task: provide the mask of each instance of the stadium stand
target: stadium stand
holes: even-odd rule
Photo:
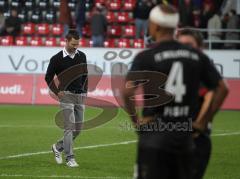
[[[0,45],[10,45],[25,46],[29,45],[40,46],[62,46],[64,43],[62,38],[64,29],[63,24],[59,23],[59,9],[61,1],[57,0],[0,0],[0,11],[2,11],[5,17],[10,16],[10,10],[14,8],[18,10],[18,16],[22,23],[21,33],[15,40],[8,36],[2,36],[0,40]],[[91,11],[94,6],[103,7],[105,8],[105,13],[108,23],[108,25],[104,47],[114,47],[137,48],[141,48],[144,46],[143,37],[139,39],[135,39],[136,30],[134,22],[134,8],[138,0],[86,0],[86,18],[87,20],[82,30],[83,36],[80,42],[80,46],[85,47],[91,47],[91,30],[89,24],[89,20],[91,16]],[[196,23],[200,26],[196,28],[202,28],[198,21],[199,21],[199,14],[203,13],[205,6],[211,6],[211,9],[220,10],[222,4],[215,0],[201,0],[197,1],[179,0],[165,0],[161,2],[168,2],[173,4],[179,8],[181,8],[184,2],[187,8],[191,9],[190,14],[194,14],[192,17],[197,19],[190,19],[194,22],[188,22],[193,28]],[[69,0],[68,5],[74,20],[76,9],[77,0]],[[155,3],[158,3],[162,0],[151,0]],[[224,0],[225,5],[227,0]],[[192,1],[192,4],[187,4]]]

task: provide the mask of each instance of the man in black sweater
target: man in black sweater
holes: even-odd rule
[[[78,167],[73,154],[73,140],[77,137],[80,132],[81,126],[82,121],[83,123],[84,109],[84,98],[87,93],[87,72],[86,56],[82,51],[77,50],[79,43],[79,34],[75,31],[70,31],[66,37],[66,44],[63,50],[58,53],[51,58],[46,74],[45,79],[51,91],[56,95],[60,102],[60,107],[61,107],[64,120],[64,137],[55,144],[52,145],[52,149],[54,153],[56,162],[61,165],[62,159],[61,152],[64,151],[66,159],[67,166],[72,167]],[[59,84],[57,85],[53,79],[56,74]]]

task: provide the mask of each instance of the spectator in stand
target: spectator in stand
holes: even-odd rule
[[[231,10],[228,14],[229,18],[227,24],[227,29],[230,31],[226,33],[226,40],[239,40],[239,33],[237,32],[233,32],[230,30],[238,30],[239,26],[239,18],[236,14],[236,11],[235,10]],[[227,43],[226,42],[225,47],[229,49],[233,49],[237,47],[237,44],[235,43]]]
[[[100,9],[96,7],[94,8],[93,9],[93,13],[92,17],[90,21],[91,23],[91,27],[92,37],[93,47],[103,47],[104,43],[104,37],[106,33],[107,27],[107,21],[106,17],[102,14],[101,9]]]
[[[70,9],[68,5],[68,0],[61,0],[60,3],[60,13],[59,22],[63,24],[64,26],[64,31],[63,36],[65,37],[67,35],[70,28],[73,24],[72,22],[73,22],[72,20],[71,13]]]
[[[192,11],[193,17],[193,26],[196,28],[200,28],[201,24],[201,13],[203,5],[203,0],[192,0],[193,12]]]
[[[229,18],[228,13],[226,14],[224,14],[222,20],[222,29],[226,30],[227,29],[227,25]],[[226,38],[226,34],[225,30],[222,34],[222,39],[225,40]]]
[[[209,19],[207,27],[208,29],[208,39],[211,41],[217,41],[221,40],[221,36],[222,36],[221,32],[219,31],[222,27],[221,20],[219,15],[216,11],[213,16]],[[215,49],[219,49],[221,47],[221,43],[217,42],[213,42],[212,44],[212,48]]]
[[[105,3],[104,2],[100,3],[97,7],[98,8],[101,10],[101,15],[102,13],[105,17],[107,14],[108,10]]]
[[[5,24],[5,18],[2,11],[0,9],[0,34],[3,32]]]
[[[82,29],[84,26],[86,19],[86,8],[85,3],[86,5],[86,0],[80,0],[82,1],[78,1],[76,7],[76,28],[78,33],[81,39],[82,35]]]
[[[193,27],[196,28],[200,28],[201,24],[201,10],[197,7],[195,7],[192,13],[193,17]]]
[[[15,42],[15,37],[20,34],[21,28],[21,21],[18,17],[18,13],[16,9],[12,9],[11,11],[11,15],[5,19],[5,25],[1,34],[2,36],[6,36],[8,35],[13,36]]]
[[[181,27],[190,26],[194,26],[194,21],[192,11],[193,13],[193,2],[190,0],[179,0],[179,4],[180,20],[180,25]]]
[[[203,4],[203,9],[201,19],[201,26],[199,27],[206,29],[207,29],[208,22],[209,20],[213,15],[213,3],[210,1],[205,1]],[[207,37],[207,33],[203,33],[204,37],[205,40]]]
[[[231,9],[237,10],[236,11],[238,15],[240,12],[240,1],[238,0],[224,0],[221,7],[221,14],[223,15],[227,14]]]
[[[203,6],[203,0],[192,0],[194,9],[196,9],[201,10]]]
[[[148,20],[149,14],[153,6],[153,3],[151,1],[145,0],[137,0],[134,10],[134,14],[136,30],[136,37],[137,39],[143,37],[147,32],[148,24]]]
[[[218,12],[220,16],[221,14],[221,7],[223,3],[223,0],[219,1],[220,0],[212,0],[214,8],[216,11],[217,12]]]

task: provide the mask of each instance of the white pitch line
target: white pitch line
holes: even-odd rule
[[[56,128],[56,126],[52,125],[0,125],[0,128]]]
[[[103,144],[96,145],[86,146],[73,148],[76,150],[87,149],[91,149],[103,147],[115,146],[120,145],[125,145],[133,143],[134,143],[138,142],[135,140],[131,140],[133,141],[126,141],[117,143]],[[2,157],[0,157],[0,160],[7,159],[18,158],[30,156],[45,154],[52,153],[52,151],[41,151],[43,152],[27,153],[15,155],[13,155]]]
[[[53,128],[60,129],[58,126],[54,125],[0,125],[0,128]],[[121,130],[121,128],[116,126],[117,127],[112,127],[108,126],[107,128],[105,125],[104,129],[117,129]],[[87,131],[89,130],[84,130]]]
[[[240,132],[229,132],[231,133],[226,133],[214,134],[212,135],[213,137],[218,136],[227,136],[240,135]]]
[[[95,145],[89,146],[78,147],[74,148],[75,150],[88,149],[92,149],[96,148],[105,147],[121,145],[125,145],[133,143],[134,143],[138,142],[135,140],[131,140],[133,141],[128,141],[116,143],[104,144]],[[13,155],[2,157],[0,157],[0,160],[16,158],[26,157],[31,156],[45,154],[51,153],[53,151],[41,151],[43,152],[27,153],[15,155]],[[240,132],[233,132],[229,133],[223,133],[210,135],[213,137],[223,136],[227,136],[240,135]]]
[[[0,177],[19,177],[23,178],[27,177],[34,178],[73,178],[88,179],[130,179],[130,177],[116,177],[112,176],[100,177],[93,177],[83,176],[79,176],[63,175],[48,175],[50,176],[44,175],[30,175],[14,174],[0,174]]]

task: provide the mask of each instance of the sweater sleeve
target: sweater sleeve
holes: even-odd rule
[[[84,73],[82,80],[83,78],[84,86],[83,87],[84,93],[87,93],[88,89],[88,74],[87,61],[85,53],[84,55],[84,63],[86,64],[85,67],[84,72],[85,70],[85,75]]]
[[[47,84],[51,91],[57,95],[60,90],[57,87],[54,81],[54,77],[56,73],[55,68],[56,68],[55,63],[54,57],[53,57],[50,59],[50,63],[49,63],[45,77],[45,80]]]

